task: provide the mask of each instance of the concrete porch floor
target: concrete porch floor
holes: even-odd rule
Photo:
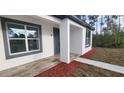
[[[59,60],[60,56],[59,55],[55,55],[55,56],[50,57],[35,61],[34,61],[30,63],[25,64],[20,66],[14,67],[6,70],[0,71],[0,77],[32,77],[38,75],[38,74],[43,72],[55,66],[61,62]],[[70,56],[71,61],[78,57],[79,55],[71,53]]]
[[[76,58],[80,56],[79,54],[70,53],[70,61],[72,61]],[[60,58],[60,54],[55,54],[57,55],[53,55],[59,60]]]
[[[79,54],[70,53],[70,61],[72,61],[80,56]]]
[[[54,57],[50,57],[39,60],[29,63],[19,66],[15,67],[2,71],[0,71],[0,77],[32,77],[38,75],[38,74],[43,72],[55,66],[60,63],[58,59],[57,58],[53,56]]]

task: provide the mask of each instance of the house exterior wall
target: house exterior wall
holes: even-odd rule
[[[70,51],[71,53],[80,54],[81,56],[82,52],[83,41],[81,40],[83,40],[82,36],[83,38],[83,34],[81,33],[83,33],[81,28],[77,28],[71,27],[70,32]]]
[[[53,35],[52,37],[53,31],[53,27],[57,27],[56,25],[47,23],[41,20],[41,21],[38,20],[28,16],[12,16],[14,15],[10,16],[11,15],[7,16],[1,16],[4,17],[10,18],[26,22],[33,23],[37,24],[42,25],[42,44],[43,52],[41,53],[39,53],[31,55],[24,56],[10,59],[6,59],[5,55],[4,44],[2,32],[1,21],[0,22],[0,70],[2,70],[6,69],[20,65],[31,62],[37,60],[47,57],[55,55],[54,54],[54,50]]]
[[[73,27],[70,31],[70,52],[73,53],[80,54],[84,54],[92,49],[92,30],[91,33],[91,42],[90,40],[91,44],[89,47],[85,47],[86,33],[86,29],[87,28],[83,27],[79,29],[74,29]]]
[[[80,51],[82,55],[89,51],[92,49],[92,31],[91,31],[91,45],[89,47],[85,47],[85,40],[86,40],[86,27],[84,27],[70,20],[70,24],[72,24],[78,27],[78,28],[80,28],[80,30],[82,30],[80,33],[81,35],[80,35],[80,38],[79,37],[75,37],[75,40],[76,38],[80,39],[80,41],[78,41],[78,44],[80,42],[82,46],[81,47],[82,48],[81,51]],[[75,46],[76,47],[76,45]],[[77,32],[77,31],[76,31]],[[77,34],[77,33],[76,34]],[[82,37],[81,36],[82,36]],[[76,42],[76,41],[75,42]],[[73,44],[74,45],[74,44]],[[80,45],[80,44],[79,45]],[[71,47],[72,47],[72,46]],[[76,48],[75,48],[76,49]],[[71,50],[72,51],[72,50]],[[78,51],[77,52],[78,52]]]
[[[54,25],[54,20],[56,19],[51,19],[50,17],[50,22],[48,16],[46,21],[44,16],[42,20],[42,17],[42,16],[39,16],[39,17],[35,16],[17,15],[12,15],[7,16],[7,15],[5,16],[1,16],[4,17],[14,19],[26,22],[37,24],[42,26],[42,48],[43,52],[35,54],[23,56],[15,58],[10,59],[6,59],[4,45],[2,29],[1,24],[1,19],[0,22],[0,71],[3,70],[13,67],[21,65],[34,61],[54,55],[54,49],[53,32],[53,27],[61,28],[60,29],[60,60],[64,62],[69,63],[70,61],[70,52],[79,54],[83,54],[87,52],[92,49],[92,46],[85,48],[86,29],[86,28],[68,19],[65,19],[61,21],[60,20],[56,20]],[[79,31],[70,31],[70,25],[72,24],[78,27],[79,28],[81,28],[77,30]],[[69,40],[72,39],[71,41]],[[92,43],[92,38],[91,40]],[[90,36],[92,37],[92,35]],[[77,33],[78,32],[80,33]]]
[[[85,47],[86,33],[86,27],[84,27],[80,25],[75,22],[68,19],[65,19],[61,22],[60,27],[60,57],[61,55],[60,60],[63,62],[70,63],[70,53],[74,53],[82,55],[83,54],[84,54],[92,49],[92,42],[91,45],[89,47]],[[91,43],[92,41],[92,30],[91,32]]]

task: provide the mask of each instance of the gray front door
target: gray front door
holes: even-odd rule
[[[59,28],[53,28],[53,32],[54,40],[54,54],[59,54],[60,52],[60,35]]]

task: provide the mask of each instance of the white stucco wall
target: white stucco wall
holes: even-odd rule
[[[55,55],[54,54],[54,49],[53,36],[50,35],[53,34],[53,27],[57,27],[57,25],[51,24],[41,20],[35,19],[29,16],[21,16],[17,15],[19,16],[4,16],[2,17],[6,17],[19,20],[23,21],[37,24],[42,25],[42,42],[43,52],[41,53],[31,55],[19,57],[17,58],[8,59],[8,61],[5,57],[4,45],[2,31],[1,24],[1,20],[0,23],[0,70],[8,69],[9,68],[20,65],[31,62],[37,60],[47,57]]]
[[[70,20],[69,23],[78,27],[81,28],[82,32],[82,39],[79,39],[83,41],[82,42],[81,45],[82,43],[82,49],[81,53],[82,55],[91,50],[92,48],[92,35],[91,36],[91,46],[86,48],[85,45],[86,32],[86,27],[80,25],[75,22]],[[92,32],[91,30],[91,35],[92,33]],[[81,42],[81,41],[80,41],[80,42]]]
[[[71,26],[70,31],[70,51],[71,53],[80,54],[81,56],[82,52],[83,40],[82,42],[83,38],[82,39],[83,35],[82,32],[83,34],[82,29],[83,28],[79,28]]]
[[[76,47],[76,46],[78,46],[78,45],[83,45],[81,46],[82,47],[82,50],[80,51],[82,55],[89,51],[92,49],[92,31],[91,31],[91,46],[90,47],[88,47],[87,48],[85,47],[85,38],[86,38],[86,27],[82,26],[74,22],[74,21],[71,21],[71,20],[69,21],[70,24],[77,26],[78,28],[80,28],[80,30],[81,32],[80,33],[81,35],[79,35],[79,37],[77,37],[78,39],[80,39],[79,41],[77,40],[78,42],[76,42],[76,40],[75,40],[76,43],[77,43],[77,45],[75,45],[75,49],[80,47]],[[70,45],[72,47],[72,45],[74,45],[72,42],[72,39],[70,44],[72,44]],[[79,34],[79,33],[76,33],[74,32],[74,34]],[[71,52],[72,52],[72,48],[71,48]],[[79,43],[79,42],[81,42]],[[82,31],[81,30],[82,30]],[[71,34],[71,33],[70,34]],[[71,37],[72,37],[72,36]],[[82,37],[81,37],[82,36]],[[76,38],[76,37],[75,37]],[[80,37],[80,38],[79,37]],[[74,48],[73,48],[74,49]],[[77,50],[76,50],[77,51]],[[79,51],[78,51],[79,52]]]

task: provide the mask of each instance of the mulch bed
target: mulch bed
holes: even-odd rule
[[[83,58],[92,59],[90,57],[97,52],[95,51],[97,50],[93,49],[92,50],[88,52],[83,55],[79,56]]]
[[[67,77],[71,76],[72,73],[78,68],[79,68],[82,63],[76,61],[72,61],[72,62],[68,64],[64,63],[61,63],[50,69],[36,76],[37,77]]]
[[[84,64],[76,61],[72,61],[72,62],[68,64],[64,63],[61,63],[52,68],[48,70],[43,72],[36,76],[34,77],[68,77],[72,76],[72,72],[73,73],[82,65],[80,64]],[[90,56],[96,52],[94,49],[85,54],[80,57],[89,58],[90,58]]]

